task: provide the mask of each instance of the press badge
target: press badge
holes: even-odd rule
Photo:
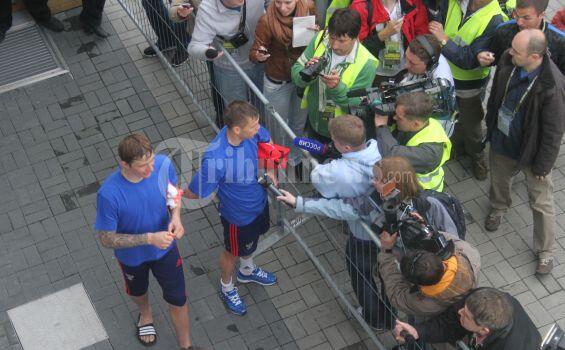
[[[511,110],[504,106],[501,106],[498,113],[498,128],[504,135],[508,137],[510,132],[510,126],[512,121],[514,117],[514,113]]]
[[[321,114],[321,119],[328,121],[329,119],[334,118],[336,109],[336,106],[334,102],[332,101],[326,101],[326,105],[324,110]]]
[[[390,40],[385,42],[385,46],[383,58],[384,58],[383,67],[394,70],[400,67],[401,56],[400,43],[401,42],[397,41]]]

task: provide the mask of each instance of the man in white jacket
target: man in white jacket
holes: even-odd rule
[[[265,12],[265,0],[203,0],[199,6],[192,38],[188,47],[188,53],[194,58],[213,61],[214,88],[220,93],[226,105],[233,101],[238,100],[256,102],[248,96],[248,89],[245,82],[238,73],[222,52],[210,54],[210,49],[218,49],[222,45],[258,88],[262,91],[263,83],[263,67],[250,61],[249,54],[254,38],[256,26],[259,19]]]
[[[367,194],[372,187],[373,167],[381,158],[377,145],[377,141],[373,139],[366,141],[366,132],[363,121],[358,117],[351,115],[346,115],[330,120],[328,128],[333,142],[337,150],[342,154],[342,158],[333,160],[329,163],[316,166],[311,173],[312,184],[324,198],[346,198],[355,197]]]

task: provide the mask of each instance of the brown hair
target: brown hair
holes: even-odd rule
[[[409,198],[415,197],[421,188],[417,180],[415,171],[409,161],[403,157],[389,157],[381,159],[374,167],[373,172],[374,175],[382,174],[384,180],[394,180],[396,184],[396,188],[400,191],[401,199],[403,200]]]
[[[421,43],[417,40],[412,40],[409,44],[410,51],[427,65],[429,64],[432,59],[432,57]],[[441,53],[441,47],[440,43],[434,35],[430,34],[424,34],[422,35],[431,47],[434,53],[435,57],[439,57]]]
[[[255,119],[259,118],[259,114],[258,110],[254,106],[249,103],[245,101],[231,101],[226,108],[224,114],[224,122],[230,129],[236,126],[241,127],[245,126],[248,119]]]
[[[550,0],[517,0],[516,4],[516,8],[524,9],[530,7],[534,7],[536,12],[538,16],[547,9],[549,1]]]
[[[127,136],[121,140],[118,146],[118,154],[120,159],[124,162],[130,165],[136,160],[142,159],[147,155],[151,155],[153,151],[151,144],[149,140],[145,135],[141,134],[133,134]]]
[[[513,307],[509,298],[505,293],[493,288],[481,288],[471,293],[465,300],[465,304],[471,314],[473,315],[474,321],[479,326],[488,328],[490,331],[494,331],[505,328],[511,321],[513,317]]]
[[[341,143],[354,147],[359,147],[366,141],[366,130],[363,121],[358,117],[351,115],[344,115],[339,117],[331,119],[328,126],[329,131],[331,136]]]
[[[403,106],[406,114],[406,118],[412,120],[419,119],[417,120],[427,121],[431,115],[433,111],[433,102],[431,97],[422,91],[416,91],[398,96],[396,103],[397,106]]]

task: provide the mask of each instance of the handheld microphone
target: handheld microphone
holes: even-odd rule
[[[213,48],[210,48],[206,50],[205,53],[206,58],[211,59],[213,59],[217,57],[219,53],[218,50],[217,50]]]
[[[270,180],[266,173],[261,176],[258,177],[258,183],[263,187],[272,193],[275,197],[282,196],[284,195],[278,188],[274,186],[274,185]],[[282,202],[287,206],[289,206],[286,202]]]
[[[327,153],[328,149],[328,145],[322,143],[316,140],[308,138],[302,137],[297,137],[293,139],[293,144],[297,147],[305,150],[312,154],[323,155]]]

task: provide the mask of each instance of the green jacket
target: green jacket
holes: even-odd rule
[[[334,89],[325,88],[325,101],[332,100],[336,107],[336,115],[340,115],[344,113],[349,113],[349,105],[359,105],[361,98],[347,98],[347,92],[351,90],[366,88],[371,87],[373,81],[375,76],[378,63],[377,59],[369,53],[358,41],[352,51],[345,61],[339,64],[336,68],[340,68],[342,78],[346,74],[348,69],[353,70],[353,66],[357,64],[364,64],[359,72],[349,85],[342,80]],[[322,49],[327,46],[327,36],[322,39],[322,43],[318,44],[323,31],[316,35],[306,49],[293,66],[291,72],[293,82],[297,87],[304,88],[308,88],[305,92],[303,100],[302,108],[307,108],[309,121],[314,131],[322,136],[329,137],[328,126],[329,119],[326,114],[322,116],[319,98],[320,88],[319,77],[308,83],[301,79],[299,72],[304,68],[304,64],[315,56],[321,56],[321,54],[315,54],[316,50],[319,53],[327,50]],[[326,51],[326,56],[330,53]]]

